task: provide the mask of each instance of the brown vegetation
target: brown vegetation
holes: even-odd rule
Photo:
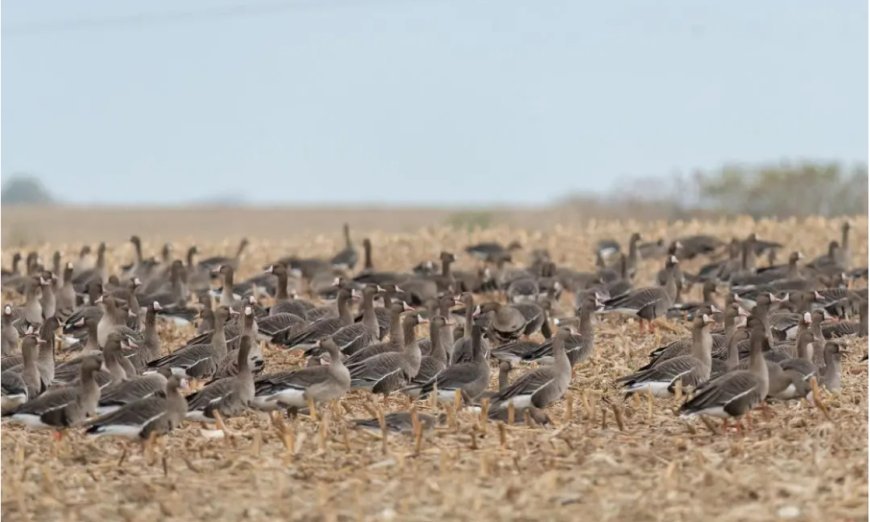
[[[850,342],[840,394],[823,394],[828,414],[806,402],[773,405],[773,418],[754,415],[754,429],[744,436],[711,432],[704,424],[678,419],[675,400],[622,399],[613,379],[642,364],[650,350],[687,331],[685,324],[671,323],[674,333],[661,329],[651,336],[639,334],[635,325],[616,317],[598,323],[595,355],[578,368],[567,397],[549,409],[554,427],[503,427],[463,411],[425,437],[418,446],[412,437],[390,435],[384,444],[378,436],[349,429],[347,419],[368,417],[380,402],[355,391],[315,420],[304,416],[296,423],[277,427],[257,413],[227,421],[233,435],[223,440],[204,439],[193,423],[165,438],[155,456],[143,456],[136,447],[114,439],[89,440],[74,431],[58,446],[48,434],[4,425],[2,436],[2,516],[8,520],[433,520],[867,520],[867,369],[865,340]],[[497,226],[483,230],[420,226],[444,222],[442,213],[400,223],[392,211],[383,211],[376,221],[352,220],[356,242],[366,233],[377,247],[375,264],[382,269],[405,269],[443,249],[459,252],[471,241],[517,239],[525,246],[520,261],[534,248],[548,248],[557,262],[580,268],[592,268],[592,247],[599,238],[614,237],[624,242],[635,229],[649,239],[702,232],[743,237],[753,231],[813,257],[825,251],[828,240],[838,238],[839,222],[819,218],[756,222],[747,218],[700,222],[593,222],[520,228]],[[160,216],[145,211],[80,224],[71,219],[28,217],[41,228],[64,221],[70,239],[44,235],[40,249],[45,260],[58,247],[71,256],[82,241],[113,240],[111,259],[116,267],[132,257],[128,246],[121,244],[133,231],[148,239],[144,248],[155,253],[163,240],[174,239],[180,248],[196,241],[204,255],[229,252],[243,233],[253,240],[239,275],[251,275],[268,261],[286,254],[329,255],[342,246],[337,224],[343,217],[307,218],[305,214],[223,212],[218,222],[209,211],[177,211]],[[861,216],[854,221],[853,265],[865,265],[867,257],[867,219]],[[274,347],[266,347],[267,372],[299,364],[299,356]],[[167,325],[163,333],[164,346],[176,346],[192,332]],[[660,266],[657,260],[644,261],[637,281],[651,282]],[[3,238],[27,216],[4,212]],[[388,411],[407,409],[404,397],[391,398]],[[474,265],[469,257],[460,254],[459,268]],[[316,218],[330,225],[308,232]],[[698,259],[684,267],[692,271],[703,261]],[[419,412],[430,412],[429,404],[418,404]],[[174,225],[172,218],[181,216],[185,225]]]

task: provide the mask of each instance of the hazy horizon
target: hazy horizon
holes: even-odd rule
[[[223,199],[279,206],[395,206],[540,205],[575,192],[607,192],[618,182],[718,168],[725,164],[812,160],[867,164],[867,4],[810,2],[701,4],[687,0],[651,4],[637,0],[618,4],[530,3],[515,1],[361,1],[214,3],[203,0],[159,1],[139,6],[102,0],[81,4],[47,0],[2,5],[2,177],[25,172],[39,177],[56,197],[70,204],[182,204]]]

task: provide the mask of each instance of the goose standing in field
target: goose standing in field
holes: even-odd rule
[[[483,393],[489,383],[490,369],[482,342],[483,330],[480,325],[474,324],[470,330],[472,358],[470,361],[453,364],[431,378],[425,383],[412,385],[403,390],[407,395],[424,398],[431,393],[437,393],[438,401],[447,402],[455,400],[455,395],[458,390],[466,401],[471,401]]]
[[[349,226],[346,222],[343,227],[343,231],[345,240],[345,248],[339,252],[330,260],[330,264],[333,268],[341,270],[353,270],[358,260],[358,254],[350,238]]]
[[[379,327],[374,309],[374,298],[378,290],[376,285],[366,285],[362,292],[362,309],[363,313],[362,322],[346,324],[332,334],[331,338],[345,355],[350,355],[369,345],[378,337]]]
[[[338,315],[325,317],[315,321],[295,335],[288,338],[285,344],[288,348],[301,348],[305,350],[312,348],[320,341],[332,335],[343,327],[353,323],[353,319],[349,309],[350,302],[355,293],[352,289],[343,288],[339,290],[337,297],[337,303]]]
[[[275,298],[274,304],[269,308],[269,315],[275,315],[287,313],[293,314],[303,319],[307,319],[307,312],[315,307],[306,301],[295,298],[291,299],[289,291],[289,277],[286,265],[280,264],[272,264],[265,271],[271,273],[277,280]]]
[[[408,308],[401,302],[391,303],[391,316],[389,340],[371,344],[359,350],[348,356],[345,362],[348,365],[356,364],[373,356],[388,352],[400,352],[406,347],[406,338],[411,340],[411,342],[416,342],[416,337],[413,330],[420,321],[418,318],[408,319],[403,320],[402,315],[406,310],[414,310]]]
[[[785,400],[804,396],[810,378],[818,375],[818,368],[812,362],[811,349],[814,338],[812,332],[804,330],[798,337],[796,341],[796,347],[797,357],[790,358],[776,363],[786,376],[791,377],[793,382],[781,379],[777,382],[771,381],[769,387],[769,395],[776,398]],[[805,381],[802,386],[800,381]]]
[[[351,378],[348,370],[342,361],[342,356],[336,344],[329,337],[319,341],[321,348],[329,354],[329,365],[312,366],[265,376],[255,380],[255,395],[251,402],[252,407],[265,411],[270,411],[281,408],[289,409],[292,413],[308,406],[309,401],[315,404],[336,400],[345,395],[350,388]]]
[[[506,247],[496,242],[484,242],[465,247],[465,252],[481,261],[493,263],[510,257],[510,253],[516,250],[520,250],[522,247],[518,241],[513,241]]]
[[[114,435],[143,440],[149,439],[152,435],[161,435],[169,432],[183,423],[187,410],[187,402],[182,392],[187,388],[187,379],[178,375],[171,375],[166,382],[164,393],[154,394],[126,404],[117,410],[97,418],[87,424],[86,434],[94,436]]]
[[[79,385],[53,388],[23,404],[11,412],[9,417],[11,421],[34,427],[50,427],[63,428],[73,426],[82,422],[88,417],[95,415],[100,393],[100,388],[95,379],[95,375],[103,364],[102,354],[92,354],[85,357],[81,364]]]
[[[247,238],[242,238],[234,256],[233,257],[223,256],[215,256],[201,260],[197,264],[197,269],[206,273],[209,273],[215,271],[224,265],[234,268],[238,268],[243,252],[249,244]]]
[[[239,415],[247,409],[254,396],[255,391],[252,371],[249,362],[249,356],[252,344],[252,338],[248,335],[243,335],[241,339],[237,357],[237,372],[234,376],[222,378],[210,383],[196,393],[187,397],[188,405],[188,411],[186,415],[187,419],[203,422],[211,422],[215,420],[215,411],[225,418]]]
[[[14,308],[12,312],[17,326],[21,332],[29,325],[38,325],[42,323],[43,319],[43,312],[41,300],[42,294],[42,289],[39,279],[29,278],[25,287],[25,302],[22,306]]]
[[[740,369],[729,372],[711,381],[680,407],[681,416],[705,415],[723,418],[723,423],[727,423],[727,419],[736,417],[738,428],[743,429],[738,419],[767,398],[770,383],[769,379],[768,366],[762,354],[763,347],[766,337],[763,325],[759,322],[755,322],[752,328],[750,344],[751,350],[749,369]]]
[[[98,281],[105,284],[108,278],[108,274],[106,266],[106,247],[105,243],[101,242],[98,247],[97,252],[97,258],[96,265],[92,268],[80,272],[73,276],[73,286],[78,291],[83,291],[91,282]]]
[[[22,257],[20,252],[15,252],[12,257],[12,265],[10,271],[4,268],[0,274],[0,280],[5,283],[8,278],[17,277],[20,275],[20,267],[19,267]]]
[[[827,341],[824,347],[824,357],[825,365],[820,371],[821,376],[820,383],[825,388],[830,391],[838,391],[841,387],[841,363],[842,355],[848,351],[838,342]]]
[[[194,344],[185,346],[165,356],[152,361],[148,363],[149,369],[153,371],[164,369],[168,370],[174,375],[181,375],[193,378],[204,379],[211,377],[217,372],[218,366],[228,352],[225,330],[226,324],[231,314],[237,313],[225,307],[220,307],[215,310],[215,328],[209,344]]]
[[[434,378],[447,367],[447,355],[445,338],[449,336],[449,321],[445,316],[434,316],[430,321],[430,335],[431,353],[422,357],[419,370],[416,375],[411,381],[410,385],[402,390],[405,393],[413,398],[419,394],[419,388]],[[415,388],[417,393],[414,393]]]
[[[383,394],[385,398],[393,391],[397,390],[410,381],[416,376],[420,368],[422,356],[420,349],[414,338],[407,338],[409,333],[413,336],[415,330],[411,329],[405,332],[405,346],[403,351],[382,353],[348,366],[351,378],[351,387],[368,389],[377,394]],[[428,320],[412,314],[404,320],[414,326],[428,322]]]
[[[648,287],[635,289],[622,296],[608,300],[604,304],[603,312],[615,312],[637,316],[639,320],[639,326],[643,330],[643,322],[647,321],[651,332],[653,328],[652,321],[659,317],[664,317],[669,309],[675,302],[677,291],[677,285],[675,277],[675,271],[678,266],[678,259],[671,255],[666,265],[666,281],[664,287]]]
[[[38,395],[43,387],[36,362],[39,343],[45,343],[34,334],[24,336],[21,347],[23,359],[23,365],[18,367],[4,370],[0,376],[2,383],[2,413],[5,414]]]
[[[693,346],[691,354],[670,358],[649,368],[618,379],[624,388],[626,396],[634,393],[647,391],[656,396],[668,396],[674,393],[676,382],[680,381],[684,390],[691,387],[696,389],[710,378],[712,366],[712,349],[713,341],[710,331],[713,321],[711,317],[705,314],[695,318],[692,323]]]
[[[57,295],[57,314],[64,320],[76,311],[77,297],[72,282],[73,264],[68,262],[63,271],[63,279],[61,284],[56,293]]]
[[[522,376],[504,390],[498,393],[492,397],[492,409],[503,409],[512,404],[515,409],[519,411],[532,407],[543,409],[562,398],[568,388],[571,378],[571,364],[565,351],[565,341],[571,332],[568,328],[561,327],[556,333],[553,344],[553,364],[532,370]]]
[[[2,327],[0,330],[0,353],[4,356],[13,355],[18,349],[20,334],[13,324],[13,309],[11,305],[7,304],[3,306]]]
[[[127,315],[123,309],[118,306],[118,302],[114,297],[105,294],[99,297],[96,302],[103,311],[97,326],[97,341],[100,346],[104,346],[109,334],[113,332],[118,332],[132,339],[141,341],[141,335],[128,327],[123,318]]]

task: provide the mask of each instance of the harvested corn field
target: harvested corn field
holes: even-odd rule
[[[9,520],[434,520],[863,520],[867,519],[867,389],[866,336],[842,337],[841,386],[832,392],[817,378],[807,398],[769,401],[769,407],[755,406],[739,428],[723,426],[719,419],[683,418],[677,413],[691,389],[679,386],[666,398],[639,392],[626,399],[618,380],[648,363],[650,351],[678,339],[692,339],[692,322],[682,312],[656,315],[641,329],[638,318],[607,312],[607,298],[595,279],[589,299],[596,303],[593,350],[573,366],[568,389],[539,410],[509,406],[514,425],[486,415],[499,396],[483,400],[481,409],[465,408],[460,394],[453,403],[426,398],[413,402],[397,390],[386,398],[360,388],[291,417],[283,408],[271,413],[249,410],[223,420],[225,427],[189,421],[148,443],[86,435],[82,426],[66,428],[58,441],[53,429],[32,429],[4,419],[2,430],[2,515]],[[748,219],[676,223],[603,222],[533,231],[499,227],[471,232],[433,227],[401,235],[351,228],[351,244],[359,259],[353,269],[328,262],[346,246],[340,234],[298,234],[283,240],[260,240],[253,225],[235,271],[235,284],[247,280],[285,256],[324,259],[330,275],[345,278],[325,285],[299,267],[289,278],[294,290],[318,306],[333,299],[328,287],[354,286],[353,277],[385,272],[410,273],[417,264],[443,263],[442,251],[454,254],[453,270],[471,276],[460,285],[452,274],[442,291],[439,271],[415,276],[437,283],[439,294],[473,290],[475,304],[525,302],[513,286],[500,284],[498,277],[545,259],[556,272],[535,274],[534,302],[548,301],[546,319],[555,327],[577,313],[576,296],[587,290],[578,277],[559,279],[560,269],[600,275],[595,253],[602,239],[616,239],[627,256],[629,235],[639,232],[641,251],[630,286],[664,288],[656,280],[669,259],[668,247],[676,239],[706,234],[723,241],[713,252],[689,256],[686,244],[672,251],[684,276],[695,274],[712,260],[728,260],[727,242],[757,236],[744,250],[770,240],[781,244],[773,258],[762,252],[749,269],[755,276],[771,263],[787,265],[791,252],[802,252],[799,276],[811,282],[810,292],[839,285],[866,299],[866,276],[867,240],[867,218],[852,218],[849,246],[839,251],[842,271],[813,272],[806,266],[829,253],[829,241],[841,241],[841,220],[759,221]],[[282,344],[260,341],[264,368],[255,378],[307,365],[304,351]],[[197,332],[196,324],[179,325],[167,314],[156,318],[162,356],[185,345]],[[158,254],[165,241],[174,247],[165,260],[181,259],[195,240],[168,232],[161,237],[141,237],[145,257]],[[108,244],[106,274],[132,274],[138,267],[132,246]],[[517,241],[508,263],[482,261],[465,250],[469,244]],[[64,262],[78,260],[82,244],[33,244],[48,271],[56,249]],[[227,254],[230,265],[239,236],[197,245],[198,259]],[[528,372],[551,364],[543,359],[513,362],[508,376],[512,384]],[[718,310],[731,300],[728,279],[741,277],[740,269],[716,278]],[[736,299],[742,308],[768,290],[787,305],[788,290],[767,286]],[[701,302],[703,283],[685,278],[681,302]],[[411,411],[407,432],[391,431],[384,415]],[[22,306],[27,298],[4,279],[4,305]],[[509,341],[492,334],[498,325],[493,318],[484,327],[492,354]],[[859,321],[859,314],[849,310],[842,317],[826,312],[823,326]],[[490,356],[489,390],[497,390],[500,363]],[[276,298],[251,287],[257,307],[269,307]],[[406,300],[422,317],[431,312],[420,295]],[[363,268],[362,235],[370,240],[372,269]],[[201,310],[191,278],[187,306]],[[81,355],[57,346],[58,362]],[[352,420],[374,418],[372,430],[358,428]],[[620,272],[618,253],[603,260]],[[417,338],[429,337],[429,325],[418,325]],[[4,267],[14,252],[3,250]],[[528,337],[541,343],[541,330]],[[245,306],[244,287],[236,298]],[[422,420],[435,417],[430,430]],[[92,237],[94,253],[101,237]],[[217,289],[220,278],[206,282]],[[532,417],[545,414],[543,425]]]

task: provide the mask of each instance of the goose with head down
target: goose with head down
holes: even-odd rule
[[[666,265],[667,275],[664,287],[648,287],[635,289],[622,296],[614,298],[604,302],[603,312],[615,312],[637,316],[640,321],[641,329],[643,326],[643,321],[647,321],[652,329],[652,321],[660,317],[664,317],[675,301],[677,293],[677,283],[675,277],[675,272],[678,266],[678,259],[674,256],[670,256]]]
[[[188,388],[187,379],[179,375],[171,375],[166,381],[164,393],[156,393],[126,404],[113,412],[101,416],[86,424],[86,434],[93,436],[121,436],[145,441],[152,436],[165,434],[180,426],[184,420],[187,410],[187,402],[182,392]]]

